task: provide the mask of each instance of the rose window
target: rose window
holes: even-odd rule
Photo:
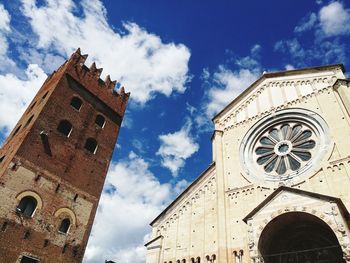
[[[316,145],[312,131],[309,128],[297,123],[281,124],[275,126],[263,134],[261,136],[256,145],[255,151],[256,157],[256,162],[263,168],[266,173],[278,175],[283,175],[289,170],[296,171],[306,164],[306,162],[310,160],[312,156],[312,149],[314,149]]]
[[[273,182],[277,182],[285,180],[292,180],[296,182],[299,176],[301,181],[308,175],[314,175],[322,166],[322,161],[331,153],[331,143],[328,126],[322,117],[316,113],[309,110],[297,108],[291,108],[278,111],[261,119],[252,126],[250,128],[242,139],[240,147],[240,154],[243,171],[243,175],[248,181],[261,183],[269,181]]]

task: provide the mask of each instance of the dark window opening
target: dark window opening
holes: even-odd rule
[[[60,188],[60,184],[59,183],[56,187],[55,192],[56,194],[58,192]]]
[[[72,124],[66,120],[62,120],[61,122],[60,120],[59,126],[58,124],[57,130],[63,135],[67,137],[69,137],[71,133],[72,129]]]
[[[36,104],[36,102],[34,102],[30,107],[30,109],[28,110],[32,110]]]
[[[105,118],[101,115],[97,115],[95,121],[95,122],[99,127],[103,128],[105,124]]]
[[[69,245],[65,244],[62,249],[62,253],[63,255],[66,251],[68,247],[68,246]]]
[[[2,224],[1,231],[4,232],[5,232],[7,228],[8,224],[8,222],[6,221]]]
[[[27,197],[23,197],[20,202],[16,209],[17,212],[23,215],[28,217],[32,217],[37,205],[37,203],[36,199],[30,196],[25,196]]]
[[[30,235],[30,231],[28,230],[26,230],[24,234],[23,239],[29,239]]]
[[[71,224],[69,219],[68,218],[64,218],[66,219],[63,219],[59,228],[59,232],[64,233],[66,234],[68,231],[70,227],[70,223]]]
[[[33,114],[27,121],[24,127],[28,126],[32,120],[34,116]]]
[[[1,158],[0,156],[0,163],[4,160],[5,156],[4,154]]]
[[[15,136],[19,131],[21,127],[21,126],[22,125],[18,126],[12,136]]]
[[[49,241],[50,240],[46,239],[44,241],[43,247],[47,247],[49,245]]]
[[[84,148],[93,154],[95,154],[97,149],[97,142],[96,140],[92,138],[88,138],[86,141]]]
[[[75,203],[77,201],[78,195],[79,194],[75,194],[74,199],[73,199]]]
[[[48,94],[49,91],[48,91],[43,95],[42,99],[45,99]]]
[[[77,97],[73,97],[73,99],[71,101],[71,106],[77,110],[79,111],[81,108],[82,104],[82,100]]]
[[[31,257],[26,256],[22,256],[20,263],[39,263],[39,260],[35,259]]]

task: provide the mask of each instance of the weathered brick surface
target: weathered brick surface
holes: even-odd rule
[[[115,83],[106,78],[105,82],[99,79],[100,71],[96,69],[94,65],[89,69],[83,64],[87,56],[82,56],[79,50],[53,74],[47,79],[20,120],[0,151],[0,157],[5,156],[0,165],[0,262],[17,262],[20,255],[30,255],[39,258],[41,262],[81,262],[90,232],[105,178],[129,96],[122,88],[120,94],[113,91]],[[36,209],[33,218],[26,218],[15,212],[19,201],[18,195],[27,190],[39,196],[42,201],[42,207]],[[72,217],[64,213],[56,215],[58,209],[69,209],[77,220],[66,235],[58,232],[59,225],[65,217]],[[56,129],[61,120],[67,120],[73,125],[73,130],[68,138],[60,134]],[[99,144],[95,155],[84,149],[84,145],[87,138],[94,138]],[[83,102],[81,109],[76,111],[70,104],[74,96],[79,97]],[[103,128],[96,126],[95,119],[97,114],[104,115],[106,122]],[[47,136],[49,151],[45,148],[41,135],[43,131]],[[24,238],[26,230],[30,233],[28,238]]]

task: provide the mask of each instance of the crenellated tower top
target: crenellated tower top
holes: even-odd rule
[[[118,91],[115,89],[117,81],[115,80],[111,81],[110,75],[107,75],[103,81],[100,77],[104,68],[97,68],[94,61],[89,68],[84,64],[89,54],[82,54],[80,48],[78,48],[62,66],[48,78],[47,82],[57,74],[59,75],[67,73],[76,81],[80,83],[86,89],[95,96],[98,97],[112,109],[122,115],[124,113],[130,94],[125,92],[123,85]]]

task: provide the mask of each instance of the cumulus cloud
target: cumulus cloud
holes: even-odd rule
[[[180,169],[185,166],[186,159],[190,158],[193,154],[199,150],[199,146],[194,140],[190,133],[192,122],[188,121],[180,130],[173,133],[164,134],[159,136],[159,140],[161,141],[161,145],[156,154],[162,157],[162,166],[166,167],[172,172],[173,176],[177,176]]]
[[[181,44],[165,43],[156,35],[148,32],[134,23],[124,23],[122,29],[117,32],[112,29],[107,22],[106,11],[102,3],[97,0],[84,0],[77,4],[70,0],[54,0],[46,1],[43,5],[37,6],[35,0],[22,0],[22,6],[23,14],[29,19],[33,32],[39,37],[36,44],[41,52],[53,52],[58,53],[48,59],[58,64],[61,56],[66,57],[78,47],[90,55],[90,61],[95,60],[98,66],[103,66],[106,72],[125,86],[132,94],[132,100],[140,104],[144,104],[158,94],[169,96],[174,92],[183,93],[189,80],[188,71],[188,64],[190,53],[187,47]],[[83,16],[76,16],[78,7],[82,9]],[[37,58],[38,54],[32,51],[28,56]],[[43,66],[47,67],[48,63],[44,61]]]
[[[187,180],[182,180],[173,186],[168,183],[161,184],[149,169],[149,164],[139,156],[131,152],[128,158],[117,163],[113,163],[110,167],[104,192],[101,197],[97,214],[93,229],[84,259],[84,263],[97,262],[104,262],[105,259],[110,259],[118,262],[131,263],[139,263],[144,262],[146,252],[143,245],[149,240],[150,227],[148,225],[165,207],[174,197],[188,185]]]
[[[253,82],[258,77],[257,73],[248,69],[242,69],[235,71],[233,71],[221,65],[218,69],[213,75],[212,78],[213,85],[208,92],[208,96],[209,102],[207,105],[206,111],[207,115],[212,117],[226,106]]]
[[[249,56],[241,57],[235,59],[234,63],[236,67],[236,70],[231,69],[226,65],[219,65],[217,69],[211,74],[208,69],[204,69],[202,77],[204,84],[207,88],[206,96],[204,100],[205,102],[202,106],[204,112],[206,112],[206,118],[212,117],[226,106],[253,82],[257,79],[261,71],[260,56],[261,46],[257,44],[251,48]],[[203,122],[203,117],[199,116],[196,118],[196,122],[200,127]]]
[[[29,103],[33,98],[43,83],[47,76],[43,71],[38,65],[30,64],[25,72],[27,78],[23,80],[12,74],[0,75],[0,85],[1,89],[0,96],[0,131],[6,135],[8,135],[9,131],[14,127],[16,123],[27,107]]]
[[[275,50],[283,53],[289,55],[287,63],[292,63],[298,67],[306,67],[319,64],[340,63],[345,63],[348,56],[347,46],[344,41],[344,37],[350,34],[350,10],[345,8],[341,2],[335,1],[321,7],[318,12],[309,14],[301,20],[298,26],[296,26],[294,32],[298,33],[294,38],[277,41],[274,46]],[[306,40],[306,31],[311,31],[312,34],[308,33]],[[314,36],[313,37],[310,42],[310,36]]]
[[[298,26],[295,27],[294,32],[299,33],[307,31],[313,28],[317,22],[318,18],[316,14],[314,13],[309,14],[309,15],[302,19]]]
[[[350,13],[349,9],[345,9],[342,3],[338,2],[333,2],[328,5],[323,7],[322,7],[319,13],[320,24],[322,29],[326,36],[344,35],[350,33]]]
[[[7,36],[11,33],[11,29],[10,25],[11,17],[9,13],[5,8],[3,4],[0,4],[0,73],[9,72],[9,70],[11,70],[15,71],[16,69],[16,65],[14,61],[7,56],[7,54],[9,46]]]

